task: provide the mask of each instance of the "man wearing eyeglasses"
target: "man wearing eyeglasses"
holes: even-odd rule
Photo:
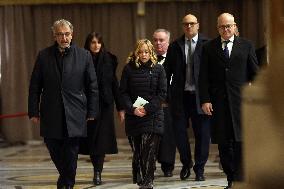
[[[173,125],[177,147],[180,154],[180,160],[183,164],[180,174],[181,181],[187,179],[191,174],[190,170],[192,166],[195,173],[195,181],[205,181],[204,172],[204,167],[208,159],[210,138],[209,125],[209,117],[202,112],[199,100],[198,89],[198,79],[202,45],[209,39],[198,33],[199,25],[197,18],[191,14],[187,14],[182,20],[182,24],[184,35],[172,42],[169,46],[165,63],[165,69],[167,74],[169,97],[169,105],[171,108],[172,117],[173,121]],[[187,129],[190,124],[190,120],[194,132],[195,140],[194,167],[193,164],[191,151]]]
[[[40,51],[37,57],[31,78],[29,92],[28,108],[30,120],[36,124],[40,123],[40,133],[44,140],[50,154],[51,158],[57,169],[59,174],[57,185],[57,189],[67,189],[74,188],[79,145],[79,138],[86,136],[87,132],[86,124],[87,120],[93,120],[97,117],[98,109],[98,91],[95,71],[90,53],[72,43],[73,27],[69,21],[62,19],[54,22],[52,29],[55,41],[54,45]]]
[[[254,46],[248,41],[235,35],[236,25],[233,15],[227,13],[223,13],[218,17],[217,24],[217,28],[220,35],[203,46],[202,61],[200,69],[199,84],[200,99],[202,106],[202,110],[208,115],[212,117],[211,128],[212,133],[211,138],[212,143],[218,144],[220,159],[224,171],[227,176],[228,184],[227,189],[231,188],[233,181],[240,181],[243,175],[242,170],[242,150],[241,111],[241,91],[243,86],[254,78],[258,69]]]

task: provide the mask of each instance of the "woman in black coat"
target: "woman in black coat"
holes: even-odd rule
[[[153,184],[156,158],[159,142],[163,133],[163,120],[164,118],[161,104],[165,100],[166,94],[166,76],[162,65],[157,64],[157,59],[152,45],[150,41],[146,39],[138,41],[134,52],[128,57],[127,64],[124,68],[120,84],[120,89],[126,114],[125,117],[125,124],[126,134],[129,138],[133,151],[132,172],[133,170],[133,182],[138,184],[142,188],[153,188]],[[146,104],[140,103],[135,103],[138,96],[146,101]]]
[[[93,121],[88,121],[88,138],[83,139],[81,143],[80,149],[80,153],[85,154],[89,154],[94,168],[94,176],[93,181],[95,185],[101,185],[101,173],[103,169],[103,166],[105,154],[115,154],[118,152],[115,132],[114,115],[114,101],[115,101],[117,110],[121,113],[121,106],[119,102],[120,98],[117,77],[116,79],[117,58],[109,52],[105,50],[101,34],[94,32],[87,36],[84,48],[91,52],[97,76],[97,80],[99,91],[99,104],[100,110],[98,119]]]

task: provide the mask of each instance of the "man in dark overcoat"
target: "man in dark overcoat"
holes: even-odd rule
[[[169,105],[172,113],[173,125],[177,147],[180,154],[180,159],[183,166],[180,173],[181,180],[186,180],[190,175],[190,170],[192,166],[196,176],[195,181],[205,181],[204,172],[204,167],[207,161],[209,153],[210,136],[209,125],[209,116],[204,114],[201,109],[199,98],[198,79],[202,47],[204,43],[208,41],[208,39],[199,33],[199,24],[197,19],[193,14],[188,14],[183,18],[182,23],[184,35],[179,38],[170,44],[167,53],[165,64],[165,68],[167,76],[169,99]],[[195,138],[195,149],[194,157],[195,163],[193,167],[192,157],[187,129],[190,124],[189,119],[191,122],[191,126],[192,126]]]
[[[59,177],[57,183],[57,188],[61,189],[74,188],[79,145],[79,138],[86,136],[87,130],[86,123],[87,119],[94,119],[97,117],[98,91],[95,71],[90,53],[82,48],[78,48],[75,44],[71,43],[73,32],[73,26],[69,21],[62,19],[54,22],[52,29],[55,40],[55,44],[39,52],[32,74],[30,83],[28,107],[29,115],[30,119],[35,123],[40,123],[40,135],[43,137],[50,154],[51,158],[55,165],[59,173]]]
[[[241,143],[242,139],[241,126],[241,91],[243,86],[254,78],[258,69],[254,46],[248,41],[234,35],[236,24],[233,15],[227,13],[223,13],[218,18],[218,23],[217,25],[220,36],[205,44],[203,48],[202,59],[200,70],[199,87],[200,91],[200,101],[202,105],[202,110],[208,115],[212,116],[211,137],[212,142],[218,144],[220,159],[223,169],[227,176],[228,184],[227,188],[231,188],[233,181],[241,179],[242,175],[242,148]]]
[[[170,112],[168,104],[164,103],[162,104],[164,115],[164,132],[161,140],[159,146],[158,156],[157,159],[160,164],[165,177],[172,177],[175,163],[176,149],[175,138],[172,121]],[[156,29],[153,34],[153,44],[158,60],[158,64],[164,65],[165,60],[170,40],[170,33],[168,30],[164,29]]]

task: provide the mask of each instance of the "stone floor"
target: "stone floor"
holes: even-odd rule
[[[55,185],[58,175],[55,168],[43,143],[39,141],[32,141],[27,144],[21,145],[8,146],[4,142],[0,142],[0,189],[56,189]],[[118,139],[119,149],[119,153],[115,155],[107,155],[102,176],[103,184],[100,186],[96,186],[92,185],[92,167],[88,157],[86,156],[79,156],[79,157],[75,189],[89,189],[93,188],[104,189],[137,189],[138,187],[134,184],[132,184],[131,175],[131,155],[130,148],[126,140],[122,139]],[[179,178],[179,174],[181,167],[179,160],[178,153],[173,177],[168,178],[164,178],[159,164],[157,164],[157,170],[155,174],[154,189],[192,189],[196,188],[209,189],[222,189],[226,184],[225,176],[219,168],[218,161],[216,161],[217,150],[215,145],[211,145],[209,161],[206,166],[205,171],[206,181],[202,182],[198,182],[194,181],[194,173],[187,181],[181,181]]]

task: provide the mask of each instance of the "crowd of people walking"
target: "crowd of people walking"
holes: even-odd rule
[[[89,155],[93,166],[93,185],[102,185],[102,174],[105,155],[118,153],[115,130],[114,106],[117,110],[119,120],[125,124],[125,131],[133,154],[132,163],[132,170],[133,182],[137,184],[140,189],[149,189],[154,188],[154,173],[156,169],[156,161],[160,163],[165,177],[173,177],[177,148],[182,166],[179,176],[181,180],[189,179],[193,170],[196,182],[206,180],[204,174],[209,154],[210,143],[218,144],[220,161],[228,182],[226,189],[232,188],[235,181],[243,181],[242,145],[241,90],[244,85],[254,79],[258,69],[258,63],[253,45],[247,40],[237,35],[237,25],[233,15],[229,13],[221,13],[217,19],[217,28],[219,35],[214,39],[210,39],[199,32],[200,25],[196,16],[192,14],[185,15],[180,22],[184,34],[170,43],[170,31],[163,29],[158,29],[153,32],[152,39],[139,39],[127,58],[120,80],[116,77],[116,71],[118,64],[117,57],[107,50],[101,34],[94,32],[87,35],[84,48],[80,48],[72,41],[73,33],[73,26],[68,20],[62,19],[55,21],[52,27],[55,43],[39,52],[31,77],[30,83],[28,108],[31,121],[40,125],[40,133],[43,138],[55,166],[59,174],[57,185],[57,189],[70,189],[74,187],[76,173],[78,154]],[[195,141],[194,154],[191,149],[187,129],[192,126]]]

